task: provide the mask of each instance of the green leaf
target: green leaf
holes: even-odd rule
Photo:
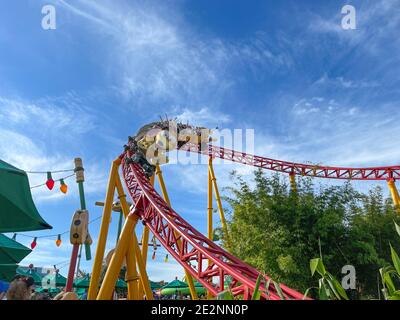
[[[315,258],[310,260],[310,268],[312,276],[315,274],[315,270],[316,271],[322,276],[324,276],[326,272],[325,267],[322,261],[323,260],[319,258]]]
[[[310,265],[311,275],[314,276],[314,274],[317,269],[319,262],[320,258],[315,258],[310,260]]]
[[[317,267],[317,271],[321,276],[325,276],[326,272],[325,266],[324,265],[322,259],[319,259],[318,265]]]
[[[274,285],[278,295],[281,299],[281,300],[285,300],[285,298],[281,289],[280,285],[274,281],[273,282]]]
[[[343,299],[348,300],[349,300],[349,299],[346,292],[338,281],[334,278],[332,280],[334,286],[336,290]]]
[[[400,274],[400,259],[396,252],[390,243],[391,255],[392,258],[393,264],[398,274]]]
[[[319,296],[320,300],[329,300],[329,296],[330,296],[328,289],[327,289],[323,278],[319,279]]]
[[[308,296],[309,292],[311,289],[312,288],[308,288],[304,293],[302,300],[305,300]]]
[[[263,277],[260,273],[257,278],[255,287],[252,295],[251,300],[259,300],[261,296],[261,292],[259,290],[260,284]]]
[[[266,284],[265,287],[265,292],[268,297],[270,296],[270,288],[269,290],[271,279],[269,279]]]
[[[234,300],[234,296],[233,295],[230,291],[231,290],[226,290],[222,292],[217,295],[217,300]]]
[[[400,226],[395,222],[394,222],[396,230],[399,236],[400,236]]]
[[[341,297],[337,291],[336,290],[335,286],[333,282],[334,279],[330,278],[327,278],[326,281],[331,290],[338,300],[342,299],[341,298]]]
[[[384,273],[384,282],[388,291],[388,295],[391,296],[396,291],[393,282],[389,273]]]

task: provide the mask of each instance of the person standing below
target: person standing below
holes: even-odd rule
[[[30,300],[31,298],[32,292],[32,288],[34,284],[34,279],[31,277],[16,276],[10,284],[6,294],[6,299],[9,300]]]

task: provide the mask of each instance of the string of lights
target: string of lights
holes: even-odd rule
[[[60,170],[44,171],[29,171],[23,170],[27,173],[32,174],[47,174],[49,172],[54,173],[52,174],[59,173],[69,172],[73,172],[76,170],[74,169],[63,169],[65,170]]]
[[[55,182],[60,182],[60,189],[64,194],[67,193],[68,188],[66,184],[65,185],[65,180],[71,177],[75,176],[75,174],[71,174],[67,176],[54,180],[53,179],[50,172],[50,174],[48,174],[47,181],[44,183],[40,184],[30,187],[32,189],[44,186],[46,185],[50,191],[51,190],[52,190],[54,186]]]
[[[34,236],[20,233],[14,233],[12,239],[16,241],[16,237],[19,236],[25,237],[33,239],[33,240],[30,246],[31,246],[31,249],[34,249],[36,247],[38,238],[39,239],[43,239],[46,238],[48,239],[57,237],[56,242],[55,242],[58,248],[62,243],[61,236],[67,234],[71,232],[68,230],[63,232],[55,234],[38,236]],[[101,219],[102,216],[99,216],[89,221],[88,225],[89,224],[90,224],[100,219]]]

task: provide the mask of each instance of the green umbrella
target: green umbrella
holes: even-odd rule
[[[74,280],[73,286],[77,288],[88,288],[90,285],[90,277],[86,276],[82,278],[78,278]]]
[[[0,264],[0,280],[3,280],[8,282],[12,281],[12,280],[16,274],[16,271],[18,266],[15,264]]]
[[[25,276],[29,276],[33,278],[36,285],[41,285],[42,283],[42,276],[37,272],[33,269],[29,268],[31,269],[26,270],[26,271],[21,268],[17,268],[16,273]]]
[[[46,286],[54,286],[59,287],[66,286],[67,279],[59,273],[57,272],[55,273],[46,275],[42,280],[42,284]]]
[[[74,282],[74,287],[79,288],[88,288],[90,285],[90,277],[88,276],[83,277],[85,278],[76,279]]]
[[[175,284],[174,281],[169,284],[163,287],[162,291],[161,289],[161,294],[164,295],[172,295],[178,292],[179,293],[183,295],[188,295],[190,294],[190,290],[187,283],[183,282],[186,286],[183,286],[180,282],[178,286],[176,286],[176,282]],[[201,283],[195,280],[194,284],[195,290],[198,295],[202,294],[206,294],[207,291]],[[182,285],[182,287],[179,286]]]
[[[148,282],[150,282],[150,286],[152,290],[153,290],[159,289],[163,286],[159,284],[159,283],[151,281]]]
[[[162,287],[163,289],[170,288],[178,289],[182,288],[186,288],[188,287],[187,283],[176,279],[177,280],[172,281],[166,285]]]
[[[76,294],[79,296],[82,296],[86,291],[86,289],[84,288],[79,288],[76,290]]]
[[[162,287],[161,294],[164,295],[171,295],[177,292],[181,293],[181,291],[188,288],[188,287],[187,283],[177,279],[173,281]]]
[[[162,289],[161,292],[162,295],[167,295],[165,296],[173,295],[177,293],[184,295],[190,295],[191,293],[189,288],[187,287],[185,288],[170,288]],[[195,287],[195,292],[196,290],[197,295],[206,294],[207,292],[207,290],[203,287]]]
[[[31,252],[31,249],[30,249],[0,233],[0,264],[17,264]]]
[[[46,229],[50,229],[52,228],[39,214],[33,202],[27,175],[24,171],[17,168],[1,160],[0,161],[0,233],[22,231],[28,231]]]
[[[116,282],[115,287],[118,288],[127,288],[127,284],[124,280],[120,279],[119,278]]]

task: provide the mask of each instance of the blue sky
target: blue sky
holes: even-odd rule
[[[93,204],[104,199],[108,171],[111,161],[120,153],[128,135],[134,134],[140,126],[167,114],[199,125],[224,128],[255,129],[256,154],[285,160],[347,166],[368,166],[398,163],[400,152],[398,145],[399,128],[400,20],[400,0],[374,1],[200,1],[32,1],[1,2],[0,10],[0,158],[26,170],[53,170],[73,167],[73,157],[83,157],[86,177],[85,188],[91,218],[99,217],[101,210]],[[173,207],[202,232],[206,233],[206,168],[201,165],[170,165],[163,168]],[[54,228],[51,234],[68,230],[72,213],[80,205],[74,181],[69,179],[70,192],[65,196],[57,190],[51,191],[41,188],[33,190],[33,197],[42,215]],[[22,262],[48,266],[69,259],[71,249],[65,237],[63,245],[57,249],[53,239],[39,239],[37,249]],[[164,263],[163,250],[149,266],[150,277],[155,280],[168,279],[184,274],[175,262]],[[42,30],[41,25],[41,7],[51,3],[56,7],[57,30]],[[357,30],[341,29],[341,9],[346,3],[356,7]],[[235,168],[245,175],[252,173],[249,168],[223,164],[215,166],[221,188],[229,184],[228,173]],[[117,216],[113,222],[108,249],[114,247]],[[31,185],[43,182],[44,176],[30,175]],[[93,238],[97,239],[99,222],[95,222],[90,227]],[[359,189],[368,189],[377,183],[354,183]],[[82,261],[83,270],[90,271],[91,262]],[[31,239],[20,237],[22,243],[29,244]],[[45,235],[47,232],[33,232],[32,235]],[[60,271],[66,275],[67,267]]]

